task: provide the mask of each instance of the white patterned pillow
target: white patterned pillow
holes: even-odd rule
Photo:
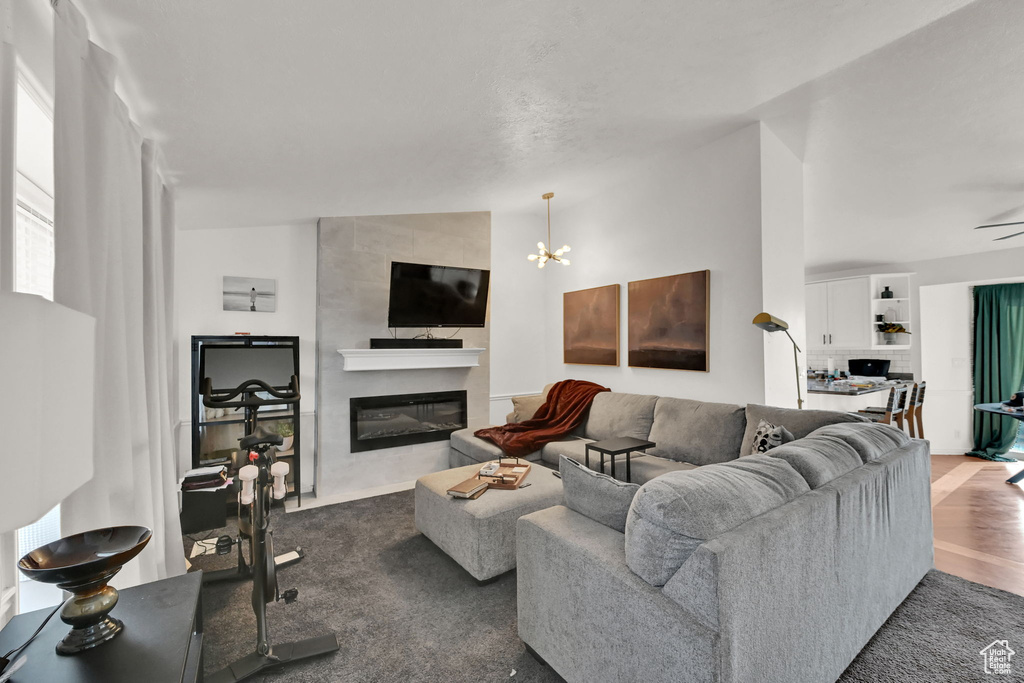
[[[773,448],[794,440],[793,434],[783,426],[777,426],[762,418],[758,424],[751,447],[751,454],[765,453]]]

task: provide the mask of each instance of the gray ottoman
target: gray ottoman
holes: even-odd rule
[[[430,474],[418,479],[415,486],[415,527],[479,581],[486,581],[516,567],[516,522],[521,516],[562,503],[563,496],[561,480],[552,474],[553,470],[534,464],[524,483],[531,486],[514,490],[489,489],[475,500],[456,499],[446,495],[448,489],[478,472],[482,464],[475,464]]]

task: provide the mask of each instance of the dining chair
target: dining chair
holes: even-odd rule
[[[922,418],[924,397],[926,390],[926,382],[922,381],[914,385],[913,390],[908,401],[906,414],[907,424],[910,436],[913,438],[925,439],[924,434]]]
[[[857,414],[861,415],[881,424],[895,424],[900,430],[904,428],[904,418],[906,409],[909,387],[902,385],[891,387],[889,395],[884,412],[880,412],[877,408],[873,410],[869,409],[859,410]]]

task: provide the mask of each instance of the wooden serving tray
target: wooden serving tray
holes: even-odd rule
[[[509,462],[499,462],[499,468],[496,474],[492,476],[481,475],[477,475],[478,479],[488,482],[488,488],[511,490],[518,489],[531,470],[531,465],[528,461],[522,460],[517,463],[515,461]],[[512,471],[517,468],[525,468],[525,470],[517,474]]]

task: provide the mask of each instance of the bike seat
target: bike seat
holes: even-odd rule
[[[284,438],[277,434],[266,434],[258,433],[243,437],[239,441],[241,450],[255,450],[257,446],[265,445],[268,446],[275,446],[283,444]]]

